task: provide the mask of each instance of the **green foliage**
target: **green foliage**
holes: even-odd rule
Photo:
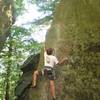
[[[25,8],[24,5],[25,7],[24,0],[14,0],[14,16],[16,17],[21,14],[23,14],[24,10],[25,12]]]
[[[56,6],[59,2],[61,0],[49,0],[47,1],[37,0],[36,3],[39,7],[40,8],[39,11],[41,11],[45,13],[53,13],[55,10]]]
[[[34,40],[32,37],[32,33],[33,35],[32,31],[26,29],[21,27],[18,27],[14,26],[13,28],[12,26],[12,30],[11,28],[13,38],[12,42],[15,48],[15,52],[17,48],[18,49],[19,47],[20,50],[19,51],[23,52],[24,50],[24,54],[25,52],[30,54],[34,54],[38,52],[39,52],[39,51],[41,47],[39,43],[35,41]]]
[[[55,9],[60,0],[47,0],[49,1],[45,0],[36,0],[35,2],[38,7],[39,7],[38,11],[41,12],[43,12],[44,15],[38,19],[34,22],[32,23],[38,25],[50,23],[48,22],[52,21]]]
[[[10,87],[9,92],[8,90],[10,96],[10,100],[14,100],[14,90],[17,84],[17,82],[21,74],[20,67],[23,62],[24,61],[28,58],[27,57],[33,54],[35,54],[39,52],[41,47],[41,45],[35,41],[34,40],[31,35],[31,32],[26,29],[21,27],[13,26],[11,29],[11,33],[10,38],[9,36],[4,46],[4,48],[0,54],[0,57],[1,63],[3,67],[1,67],[2,72],[1,70],[0,75],[2,78],[0,80],[1,84],[0,85],[0,99],[3,98],[4,100],[6,90],[7,82],[8,82]]]

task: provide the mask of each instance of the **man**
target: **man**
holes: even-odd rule
[[[56,57],[53,55],[53,51],[55,51],[51,48],[50,48],[46,49],[46,51],[44,53],[44,68],[43,72],[46,77],[47,75],[48,80],[49,78],[50,84],[50,91],[53,98],[53,100],[56,100],[55,89],[54,78],[55,80],[54,71],[54,66],[57,65],[63,64],[66,60],[67,60],[69,59],[65,58],[60,61],[58,61]],[[40,73],[38,70],[36,70],[33,75],[33,80],[32,87],[36,87],[37,77]]]

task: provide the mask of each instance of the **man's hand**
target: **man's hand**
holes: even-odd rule
[[[66,63],[64,62],[68,61],[68,60],[67,56],[65,59],[64,57],[61,61],[60,60],[58,64],[60,65]]]

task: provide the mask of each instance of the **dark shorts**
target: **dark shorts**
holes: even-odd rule
[[[50,80],[54,80],[55,78],[55,72],[53,68],[48,68],[45,66],[46,67],[42,70],[39,70],[39,74],[40,76],[44,76],[46,78]]]
[[[49,69],[44,69],[44,73],[43,71],[44,76],[50,80],[54,80],[55,79],[55,75],[53,74],[55,74],[53,69],[49,70],[51,69],[47,70]]]

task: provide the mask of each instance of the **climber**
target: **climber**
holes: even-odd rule
[[[53,98],[53,100],[56,100],[55,89],[54,78],[55,80],[54,71],[54,66],[57,65],[61,65],[62,64],[67,60],[69,59],[65,58],[60,61],[58,61],[56,57],[53,55],[53,51],[55,51],[51,48],[49,48],[45,50],[44,55],[44,70],[40,72],[41,71],[36,70],[35,72],[34,70],[33,78],[32,87],[36,87],[37,83],[36,84],[37,80],[37,76],[41,74],[39,73],[42,73],[43,72],[45,77],[46,75],[47,77],[50,81],[50,91]]]

